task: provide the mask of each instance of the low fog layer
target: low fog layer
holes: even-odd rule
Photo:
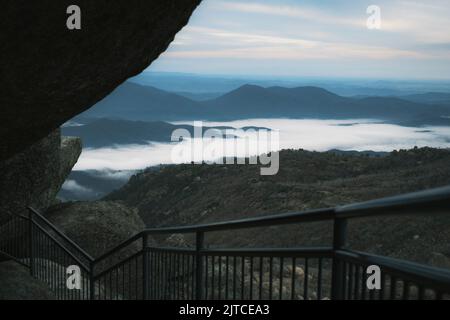
[[[375,120],[301,120],[279,119],[252,119],[248,120],[225,122],[204,122],[203,126],[219,126],[244,127],[249,126],[269,128],[279,132],[279,145],[273,144],[264,148],[264,143],[258,142],[263,146],[256,151],[248,146],[246,139],[237,139],[236,156],[240,157],[264,153],[265,152],[291,148],[296,149],[300,148],[313,151],[325,151],[333,149],[363,151],[367,150],[380,151],[388,151],[427,146],[431,147],[450,148],[450,127],[404,127],[396,125],[381,123]],[[189,157],[173,159],[173,153],[174,147],[187,150],[193,141],[200,142],[196,140],[185,140],[179,144],[159,143],[152,143],[148,145],[131,145],[114,148],[86,149],[85,148],[74,170],[138,170],[147,167],[162,164],[170,164],[191,161]],[[207,144],[209,149],[213,142],[216,147],[215,152],[203,152],[203,160],[211,161],[224,156],[233,156],[234,139],[215,139],[212,143],[210,139]],[[201,160],[201,152],[197,149],[192,151],[195,157],[195,161]],[[257,144],[258,140],[250,139],[250,145]]]

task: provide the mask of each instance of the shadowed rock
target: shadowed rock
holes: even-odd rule
[[[63,0],[59,1],[47,0],[9,0],[2,3],[0,14],[0,42],[2,46],[0,53],[0,137],[3,141],[0,145],[0,161],[8,158],[46,136],[66,121],[90,107],[103,98],[128,78],[141,72],[166,49],[176,34],[187,22],[200,0],[148,0],[144,1],[126,0],[81,0],[75,2],[81,9],[81,30],[68,30],[66,23],[68,16],[66,9],[74,1]]]

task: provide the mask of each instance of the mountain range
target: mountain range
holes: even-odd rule
[[[450,105],[450,93],[433,92],[429,92],[427,93],[419,94],[407,95],[402,97],[402,100],[403,99],[419,103],[434,104],[441,104]]]
[[[264,87],[253,85],[244,85],[232,91],[213,99],[196,101],[180,95],[151,87],[128,82],[118,88],[110,95],[82,114],[80,117],[97,118],[116,118],[139,121],[224,120],[233,120],[253,118],[287,118],[346,119],[368,118],[379,119],[387,122],[403,124],[425,125],[429,124],[450,125],[450,104],[445,99],[445,94],[432,93],[419,95],[415,95],[404,98],[392,97],[343,97],[318,87],[298,87],[294,88],[276,87]]]

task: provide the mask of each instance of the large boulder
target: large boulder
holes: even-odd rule
[[[0,161],[8,158],[41,139],[71,118],[89,108],[107,95],[128,78],[141,72],[166,49],[178,31],[186,25],[191,14],[201,0],[147,0],[143,1],[117,0],[57,0],[15,0],[2,2],[0,13],[0,62],[0,140]],[[66,25],[68,17],[67,8],[75,3],[81,10],[81,30],[69,30]]]
[[[113,202],[99,201],[97,202],[75,202],[58,204],[52,207],[45,213],[48,219],[64,233],[92,256],[97,257],[104,253],[143,230],[145,226],[136,209],[130,208],[125,206],[119,202]],[[133,243],[123,255],[127,255],[131,252],[135,252],[141,248],[142,243]],[[119,261],[121,257],[117,257]]]
[[[31,206],[40,210],[44,210],[55,203],[57,194],[79,157],[82,148],[80,139],[65,137],[61,138],[59,130],[55,130],[50,135],[34,144],[22,152],[7,160],[0,163],[0,173],[2,177],[0,181],[0,212],[5,211],[16,214],[24,214],[27,206]]]
[[[49,220],[71,239],[92,256],[96,258],[114,248],[119,244],[143,230],[145,226],[136,209],[129,208],[118,202],[111,202],[99,201],[97,202],[81,202],[65,203],[53,206],[45,213]],[[142,283],[142,273],[141,264],[137,262],[139,258],[136,262],[136,272],[132,272],[130,268],[127,269],[125,265],[115,268],[117,274],[121,272],[126,280],[124,287],[129,288],[124,292],[120,292],[113,287],[112,284],[107,282],[103,284],[109,293],[111,298],[118,299],[129,299],[134,291],[138,296],[142,294],[141,290],[141,286],[136,286],[137,283]],[[110,267],[115,266],[142,249],[142,241],[137,240],[124,248],[102,260],[96,264],[94,274],[98,274]],[[153,239],[150,239],[149,244],[153,244]],[[125,296],[120,298],[119,293]]]

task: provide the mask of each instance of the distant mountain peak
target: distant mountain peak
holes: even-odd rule
[[[245,84],[230,92],[228,93],[245,92],[254,92],[267,90],[265,88],[257,85],[249,84]]]
[[[448,103],[440,97],[438,99],[432,94],[409,99],[389,97],[376,97],[354,98],[340,96],[320,87],[312,86],[305,86],[290,88],[275,86],[267,88],[249,83],[241,86],[232,91],[218,97],[201,101],[194,101],[185,97],[148,86],[127,82],[80,117],[89,118],[119,118],[138,121],[169,121],[192,120],[219,120],[223,121],[254,118],[309,118],[344,119],[367,118],[398,122],[423,118],[437,118],[441,124],[440,116],[450,114],[450,98]],[[429,101],[443,101],[442,105],[430,106]]]

